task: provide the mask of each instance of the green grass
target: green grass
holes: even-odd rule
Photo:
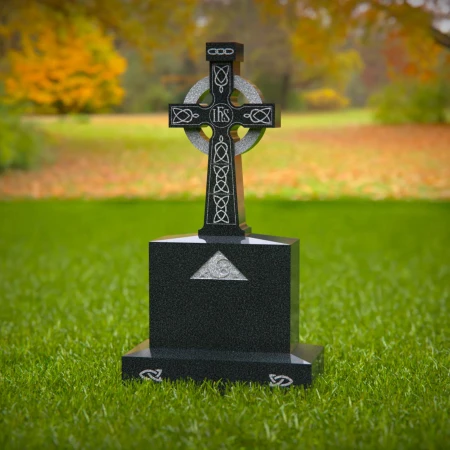
[[[147,337],[147,241],[161,235],[198,230],[203,212],[203,202],[50,202],[0,202],[0,293],[1,297],[0,404],[0,448],[108,448],[329,448],[438,449],[446,447],[450,438],[449,366],[450,205],[445,203],[287,202],[248,202],[248,215],[255,232],[301,237],[301,341],[326,344],[325,374],[307,391],[297,388],[284,391],[256,385],[228,385],[222,392],[215,384],[183,382],[155,384],[148,382],[123,385],[120,379],[120,356]]]
[[[307,113],[291,113],[287,112],[282,115],[282,123],[281,125],[283,129],[295,129],[299,128],[304,129],[345,127],[346,126],[373,124],[372,111],[369,109],[359,109],[353,108],[336,111]]]

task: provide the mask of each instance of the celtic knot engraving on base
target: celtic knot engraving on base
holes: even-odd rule
[[[214,189],[214,193],[216,194],[221,193],[229,194],[229,188],[227,182],[227,177],[229,170],[229,166],[216,166],[218,165],[214,166],[213,167],[216,178]]]
[[[207,280],[224,280],[249,281],[226,256],[221,251],[217,251],[206,263],[202,265],[198,271],[190,279]]]
[[[257,124],[265,124],[270,125],[271,123],[271,114],[272,110],[269,106],[268,108],[260,108],[251,110],[249,114],[244,114],[244,117],[250,119],[251,122]]]
[[[149,369],[148,369],[141,371],[139,374],[140,378],[144,379],[151,380],[158,382],[162,382],[161,373],[162,375],[162,369],[153,369],[155,370]]]
[[[198,118],[199,114],[195,113],[194,114],[192,110],[185,108],[181,108],[173,107],[172,112],[173,110],[173,118],[172,120],[173,124],[179,124],[190,123],[194,118]]]
[[[281,387],[285,387],[289,386],[293,383],[293,379],[285,375],[283,375],[269,374],[270,381],[269,386],[272,387],[278,386]]]
[[[219,88],[220,93],[223,93],[224,89],[224,87],[228,85],[229,79],[229,66],[224,66],[214,65],[213,70],[213,80],[214,82]]]
[[[222,163],[229,164],[228,148],[228,144],[224,141],[223,136],[221,135],[218,142],[214,145],[214,157],[213,162],[216,163]]]
[[[216,207],[216,212],[213,219],[213,224],[222,223],[228,224],[230,221],[227,210],[229,199],[230,195],[223,196],[213,195],[214,202]]]

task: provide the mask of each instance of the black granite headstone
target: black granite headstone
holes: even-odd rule
[[[190,378],[194,380],[255,381],[275,386],[309,385],[323,369],[323,347],[299,343],[299,239],[252,234],[245,220],[241,159],[240,155],[254,146],[261,138],[266,128],[279,126],[279,116],[274,104],[264,104],[257,89],[239,76],[239,64],[243,59],[243,44],[231,43],[206,43],[206,58],[210,63],[210,75],[194,85],[187,95],[184,104],[169,105],[169,127],[183,127],[189,139],[197,148],[208,155],[208,164],[204,224],[197,234],[165,237],[150,242],[150,338],[122,357],[122,379],[137,378],[160,382],[166,379]],[[250,103],[240,106],[236,105],[236,91],[242,93]],[[238,126],[249,127],[247,135],[240,141],[235,130]],[[211,126],[214,135],[208,140],[201,130],[204,125]],[[213,100],[209,105],[198,104],[209,91]]]

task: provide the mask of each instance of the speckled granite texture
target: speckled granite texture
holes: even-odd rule
[[[154,381],[183,378],[239,381],[255,381],[282,386],[310,384],[323,365],[323,347],[297,343],[299,332],[299,240],[252,234],[244,238],[220,237],[200,238],[196,235],[166,237],[150,242],[150,348],[148,340],[123,357],[123,378],[148,378]]]

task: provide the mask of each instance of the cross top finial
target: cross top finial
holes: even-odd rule
[[[203,152],[209,155],[206,193],[204,227],[199,230],[199,236],[242,236],[252,231],[245,221],[241,154],[254,146],[261,138],[266,128],[279,126],[279,116],[275,116],[275,104],[264,104],[257,89],[239,76],[240,67],[244,54],[244,45],[234,42],[218,42],[214,43],[206,43],[206,60],[210,62],[210,74],[192,87],[182,104],[169,104],[169,127],[183,127],[191,142]],[[250,103],[239,106],[235,104],[234,90],[240,91]],[[204,106],[197,104],[209,90],[213,99],[210,105]],[[243,140],[239,140],[236,131],[239,126],[251,128]],[[208,140],[199,128],[208,125],[213,129],[213,136]]]
[[[213,43],[206,43],[206,60],[212,62],[234,62],[232,61],[240,62],[244,62],[244,48],[243,44],[234,42],[215,42]]]

